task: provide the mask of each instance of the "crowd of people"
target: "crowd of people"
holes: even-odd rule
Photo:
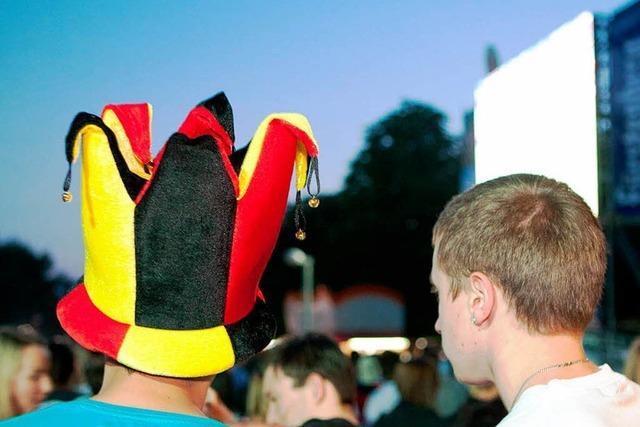
[[[257,355],[250,361],[218,375],[211,383],[202,410],[207,417],[235,427],[290,426],[331,426],[338,427],[361,426],[371,427],[414,426],[484,427],[496,426],[508,413],[493,383],[463,386],[449,372],[450,365],[437,348],[417,349],[400,353],[387,351],[371,356],[346,354],[332,338],[312,332],[303,336],[281,338],[276,346]],[[60,402],[89,398],[100,391],[105,360],[103,355],[86,351],[65,337],[56,336],[48,343],[27,325],[0,328],[0,422]],[[624,370],[625,375],[637,384],[640,380],[640,337],[632,342],[628,350]],[[357,374],[361,365],[366,367]]]
[[[247,149],[233,150],[233,115],[227,97],[222,92],[195,107],[152,163],[149,154],[149,104],[109,105],[100,117],[83,112],[74,119],[67,140],[67,158],[71,166],[83,145],[82,210],[86,251],[85,276],[57,305],[58,320],[70,338],[86,349],[104,356],[102,383],[89,399],[75,397],[88,391],[73,384],[78,367],[59,368],[71,358],[58,341],[48,347],[42,340],[18,330],[2,332],[0,346],[1,415],[8,427],[47,426],[164,426],[275,425],[297,427],[496,425],[501,426],[634,426],[640,419],[637,342],[631,348],[626,376],[587,358],[582,340],[601,298],[606,266],[606,242],[600,224],[582,198],[563,183],[538,175],[516,174],[481,183],[449,200],[433,228],[431,289],[438,297],[438,318],[435,324],[452,376],[438,352],[393,362],[377,385],[358,383],[356,374],[366,358],[349,358],[331,338],[313,334],[288,338],[271,350],[261,353],[275,335],[275,325],[258,285],[284,218],[291,171],[299,171],[296,187],[300,191],[317,171],[318,148],[307,119],[297,114],[274,114],[263,121]],[[233,398],[213,388],[227,370],[251,363],[255,368],[227,377],[227,384],[246,384],[244,419],[229,406]],[[299,196],[296,208],[297,238],[306,238]],[[461,401],[452,377],[469,386],[467,402]],[[63,189],[69,190],[70,169]]]

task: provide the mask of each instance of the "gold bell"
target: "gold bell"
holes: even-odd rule
[[[312,198],[308,200],[308,205],[312,208],[316,208],[319,206],[320,202],[320,201],[317,197],[313,196]]]
[[[62,201],[66,203],[67,202],[71,202],[72,198],[73,198],[72,193],[68,191],[64,191],[62,194]]]
[[[296,231],[295,235],[296,239],[300,240],[301,241],[306,239],[306,232],[301,229],[300,229]]]

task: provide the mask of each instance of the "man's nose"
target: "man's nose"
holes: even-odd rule
[[[439,317],[438,317],[435,323],[435,327],[434,325],[435,331],[439,334],[441,334],[440,321]]]

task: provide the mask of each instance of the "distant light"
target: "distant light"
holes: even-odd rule
[[[407,363],[412,360],[413,357],[411,353],[407,350],[402,352],[399,357],[400,362],[405,363]]]
[[[384,351],[393,351],[399,353],[408,349],[410,345],[410,341],[406,338],[402,337],[358,337],[347,340],[347,344],[351,350],[362,354],[369,355],[380,353]]]
[[[307,254],[299,248],[289,248],[284,254],[284,259],[287,264],[294,267],[299,267],[303,265],[307,259]]]
[[[427,338],[423,337],[420,337],[416,339],[415,343],[415,347],[420,350],[422,350],[426,349],[428,345],[428,341]]]

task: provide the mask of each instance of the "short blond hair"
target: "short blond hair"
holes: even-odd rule
[[[526,325],[530,331],[547,334],[561,332],[583,332],[592,318],[601,296],[606,266],[606,243],[601,227],[584,200],[563,183],[538,175],[518,174],[498,178],[478,185],[450,200],[434,226],[432,243],[437,249],[437,261],[439,268],[451,277],[451,295],[455,299],[461,289],[463,277],[469,277],[472,272],[482,272],[500,286],[519,321]]]

